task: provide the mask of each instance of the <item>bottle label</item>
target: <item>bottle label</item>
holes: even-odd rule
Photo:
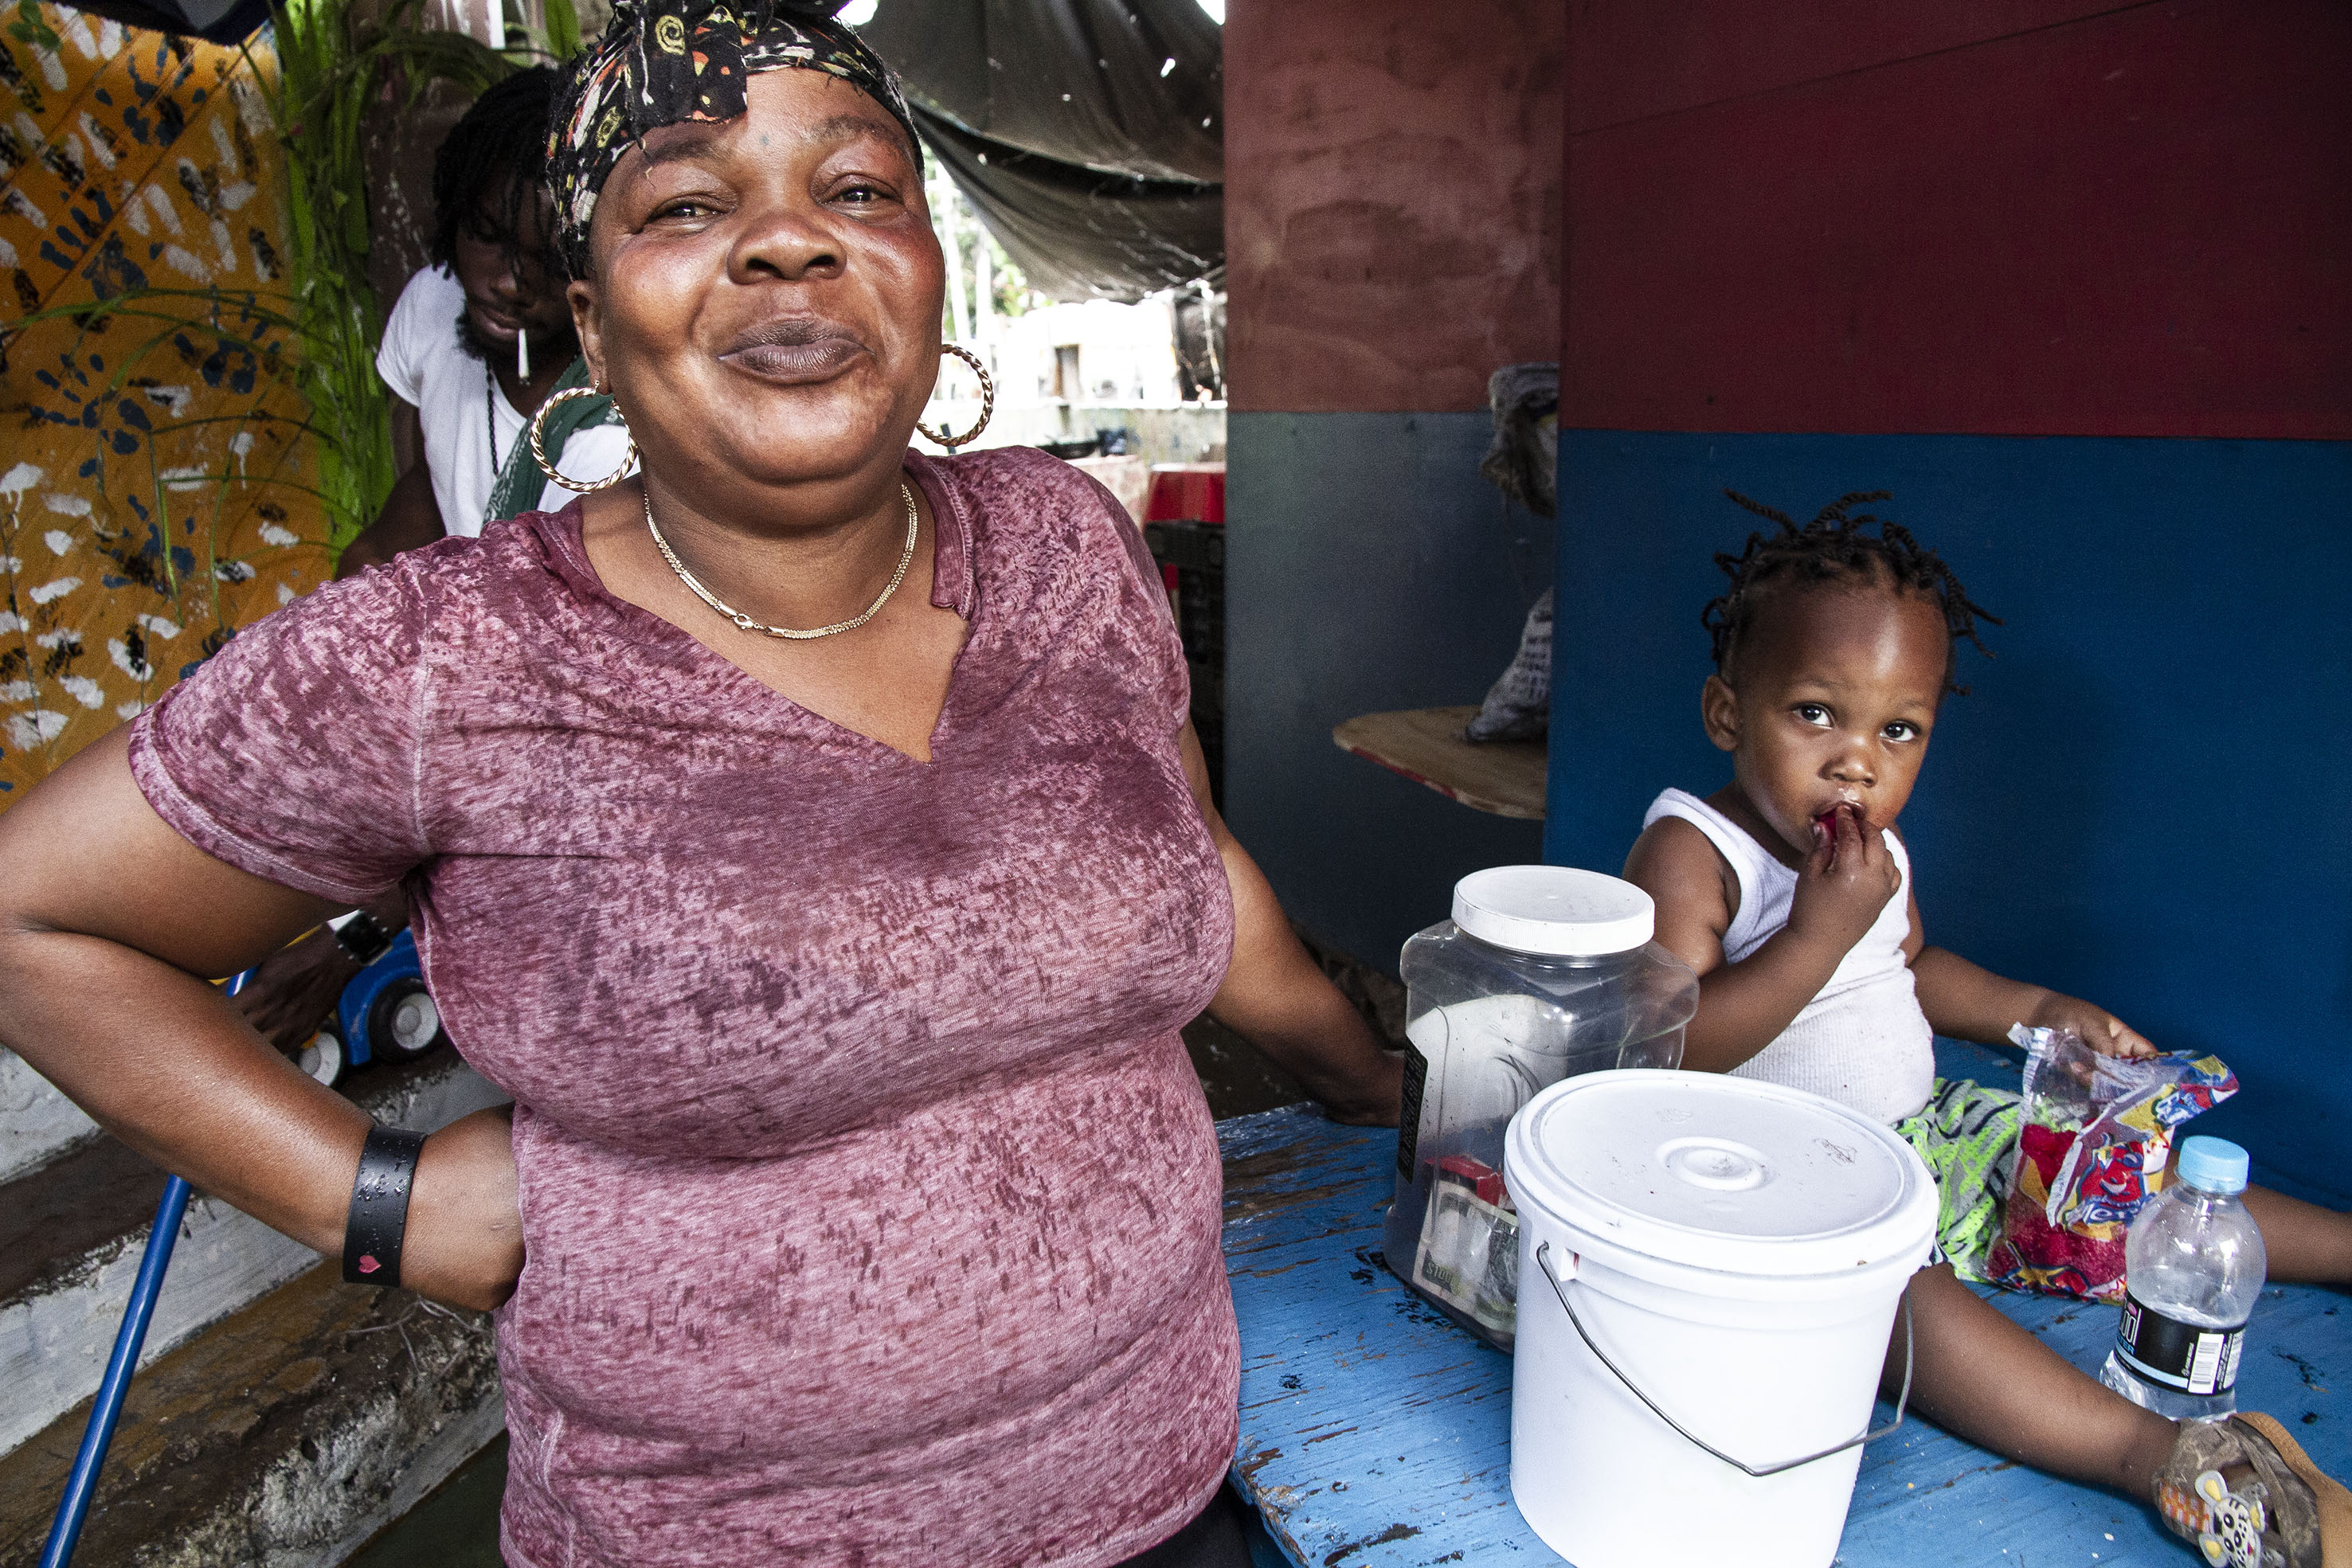
[[[2244,1336],[2245,1322],[2223,1329],[2194,1324],[2171,1318],[2151,1308],[2127,1291],[2118,1332],[2117,1354],[2135,1372],[2150,1382],[2195,1396],[2210,1396],[2234,1388]]]
[[[1403,1047],[1403,1080],[1399,1128],[1397,1164],[1400,1176],[1412,1181],[1415,1173],[1414,1160],[1428,1063],[1417,1048],[1409,1042]]]

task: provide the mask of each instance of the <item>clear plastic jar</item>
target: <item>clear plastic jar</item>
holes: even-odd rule
[[[1513,1114],[1540,1090],[1575,1074],[1612,1068],[1679,1068],[1685,1026],[1697,1009],[1698,978],[1683,961],[1652,940],[1655,912],[1649,895],[1626,882],[1593,872],[1550,866],[1508,866],[1475,873],[1456,884],[1453,918],[1417,934],[1404,946],[1400,969],[1408,988],[1406,1086],[1398,1147],[1395,1197],[1386,1223],[1384,1250],[1390,1268],[1429,1301],[1504,1349],[1514,1343],[1517,1287],[1517,1218],[1501,1176],[1505,1130]]]

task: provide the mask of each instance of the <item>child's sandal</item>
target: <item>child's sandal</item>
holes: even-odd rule
[[[2352,1507],[2341,1486],[2325,1477],[2274,1421],[2257,1416],[2214,1422],[2183,1422],[2170,1457],[2156,1475],[2155,1501],[2168,1529],[2197,1546],[2211,1568],[2352,1568],[2352,1539],[2339,1539],[2339,1524],[2333,1503]],[[2323,1488],[2339,1494],[2322,1502]]]
[[[2352,1489],[2324,1473],[2275,1418],[2261,1413],[2246,1413],[2237,1418],[2270,1443],[2292,1475],[2305,1483],[2313,1493],[2317,1519],[2317,1531],[2322,1568],[2352,1568]]]

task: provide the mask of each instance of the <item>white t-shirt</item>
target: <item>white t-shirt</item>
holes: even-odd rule
[[[417,271],[404,289],[391,314],[375,363],[390,392],[417,407],[435,497],[447,535],[474,538],[482,531],[485,508],[497,470],[522,438],[526,423],[498,387],[487,363],[465,350],[457,324],[466,306],[462,287],[446,267],[435,267]]]
[[[622,426],[609,423],[590,426],[572,433],[559,456],[560,466],[566,475],[587,482],[604,478],[628,456],[628,472],[635,473],[639,465],[630,455],[628,432]],[[545,485],[538,508],[550,513],[561,511],[577,497],[577,493],[550,481]]]

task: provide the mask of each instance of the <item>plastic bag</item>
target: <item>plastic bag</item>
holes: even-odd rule
[[[2004,1207],[2003,1232],[1985,1259],[1987,1278],[2006,1287],[2112,1302],[2124,1298],[2125,1237],[2133,1218],[2163,1186],[2176,1127],[2237,1092],[2238,1080],[2218,1058],[2180,1052],[2139,1059],[2112,1058],[2095,1052],[2071,1030],[2032,1030],[2019,1024],[2010,1037],[2028,1051],[2016,1167]]]

